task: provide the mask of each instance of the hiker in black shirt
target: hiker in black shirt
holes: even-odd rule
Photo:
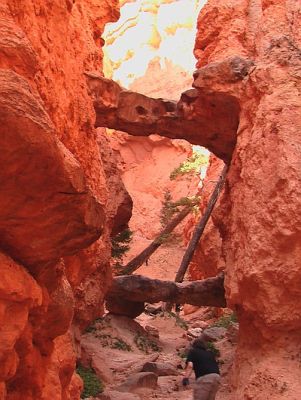
[[[220,374],[218,365],[212,352],[206,349],[205,345],[202,339],[195,339],[192,344],[192,348],[189,350],[186,361],[186,371],[185,376],[183,379],[183,385],[185,386],[189,384],[189,378],[193,369],[194,371],[196,380],[193,391],[193,400],[214,400],[220,384]]]

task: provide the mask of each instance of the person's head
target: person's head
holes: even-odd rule
[[[206,345],[203,339],[199,338],[195,339],[192,343],[192,347],[194,348],[198,348],[204,350],[206,350]]]

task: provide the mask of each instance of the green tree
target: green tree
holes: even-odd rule
[[[122,264],[123,258],[130,248],[130,244],[132,240],[133,232],[128,228],[118,234],[111,239],[111,253],[112,257],[115,261],[113,268],[117,273],[122,266]]]
[[[170,180],[174,180],[179,176],[191,173],[196,175],[199,174],[201,166],[206,166],[208,163],[208,156],[207,156],[203,154],[198,151],[195,151],[195,152],[170,173]]]

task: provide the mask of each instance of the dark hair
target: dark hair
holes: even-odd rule
[[[194,340],[192,344],[192,347],[195,348],[199,348],[205,350],[206,350],[206,346],[204,341],[200,338],[198,338]]]

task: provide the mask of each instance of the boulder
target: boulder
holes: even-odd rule
[[[204,330],[201,336],[205,341],[216,341],[223,338],[226,334],[227,333],[227,329],[223,327],[212,327]]]
[[[154,314],[155,315],[162,312],[162,304],[157,305],[153,304],[146,304],[145,308],[145,312],[150,314]]]
[[[198,328],[192,328],[187,331],[187,335],[193,338],[197,338],[197,337],[201,336],[201,335],[203,331],[203,330],[204,329],[196,327]]]
[[[119,391],[120,392],[125,392],[134,391],[141,388],[147,388],[154,389],[157,385],[158,376],[155,373],[151,372],[140,372],[130,376],[127,380],[115,389]]]
[[[178,374],[175,368],[169,363],[152,362],[149,362],[145,363],[142,369],[142,372],[152,372],[159,376],[163,376],[178,375]]]
[[[0,171],[1,187],[0,220],[1,246],[9,255],[23,264],[31,267],[50,262],[54,264],[60,257],[71,254],[89,245],[99,238],[104,228],[105,216],[103,207],[94,196],[87,185],[84,172],[79,162],[69,150],[55,136],[56,132],[38,93],[26,79],[10,70],[0,69],[0,131],[1,149]]]
[[[143,313],[144,309],[144,302],[138,302],[120,298],[117,296],[115,297],[111,297],[106,300],[106,307],[108,311],[112,314],[125,316],[133,319]]]
[[[159,330],[156,328],[152,326],[148,325],[147,324],[144,328],[147,333],[148,334],[153,337],[157,339],[159,339]]]
[[[228,328],[226,334],[227,339],[233,344],[237,344],[238,340],[239,324],[237,323],[232,323]]]

